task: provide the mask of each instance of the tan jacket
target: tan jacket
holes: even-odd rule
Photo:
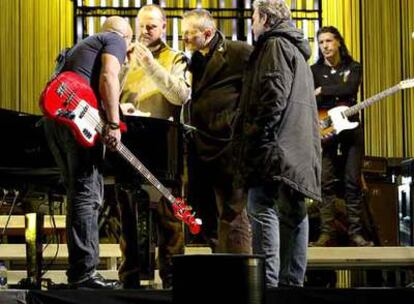
[[[157,118],[178,120],[181,106],[189,100],[190,96],[190,83],[189,74],[187,71],[187,61],[183,53],[175,51],[163,43],[163,46],[158,51],[153,53],[155,59],[154,64],[145,68],[139,65],[134,61],[132,62],[127,75],[121,97],[121,103],[130,103],[134,104],[135,108],[143,113],[143,115]]]

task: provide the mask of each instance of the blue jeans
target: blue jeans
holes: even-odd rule
[[[66,225],[69,259],[69,267],[67,271],[68,283],[82,282],[90,278],[94,274],[99,263],[99,238],[98,221],[99,209],[102,204],[104,187],[102,170],[104,150],[102,145],[98,143],[92,148],[84,148],[78,144],[69,128],[48,119],[44,119],[44,126],[45,134],[52,153],[61,171],[65,187],[67,191],[67,208]]]
[[[293,190],[282,183],[274,183],[248,189],[248,210],[251,220],[253,235],[253,250],[255,254],[260,254],[265,255],[266,287],[276,287],[280,285],[289,286],[303,286],[307,262],[307,250],[309,226],[304,199],[303,195]]]

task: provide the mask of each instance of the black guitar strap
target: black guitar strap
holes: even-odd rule
[[[72,48],[63,48],[58,55],[55,60],[55,67],[51,76],[49,80],[50,81],[56,77],[57,75],[61,73],[65,65],[68,54],[71,49]]]

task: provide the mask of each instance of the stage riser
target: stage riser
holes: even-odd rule
[[[355,286],[354,281],[353,274],[364,269],[375,269],[386,270],[397,273],[405,271],[414,267],[414,247],[310,247],[308,250],[308,270],[332,270],[336,272],[337,282],[336,287],[348,287]],[[105,277],[110,278],[117,278],[117,270],[121,256],[121,252],[118,244],[100,244],[100,250],[101,268]],[[56,277],[56,283],[64,283],[66,279],[64,274],[67,267],[67,263],[68,253],[66,244],[59,244],[59,251],[57,252],[57,244],[49,244],[43,253],[43,257],[46,262],[56,257],[57,261],[57,265],[52,268],[54,272],[50,274]],[[21,267],[26,259],[25,244],[0,244],[0,260],[4,260],[11,266],[18,261]],[[14,269],[9,267],[10,276],[9,280],[12,285],[25,277],[25,273],[24,268]],[[207,247],[185,247],[185,254],[211,254],[211,249]],[[157,272],[154,276],[153,284],[158,285],[161,283]]]

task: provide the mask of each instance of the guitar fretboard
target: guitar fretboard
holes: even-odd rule
[[[160,181],[148,170],[142,162],[138,160],[132,152],[123,144],[119,142],[116,149],[122,157],[126,160],[144,176],[162,195],[172,203],[175,203],[176,199],[166,187],[162,185]],[[99,122],[96,128],[99,134],[103,134],[104,126],[102,121]]]
[[[398,84],[388,89],[369,98],[365,101],[355,105],[344,111],[341,113],[347,117],[351,116],[355,114],[361,110],[380,100],[397,92],[401,89],[400,84]]]

